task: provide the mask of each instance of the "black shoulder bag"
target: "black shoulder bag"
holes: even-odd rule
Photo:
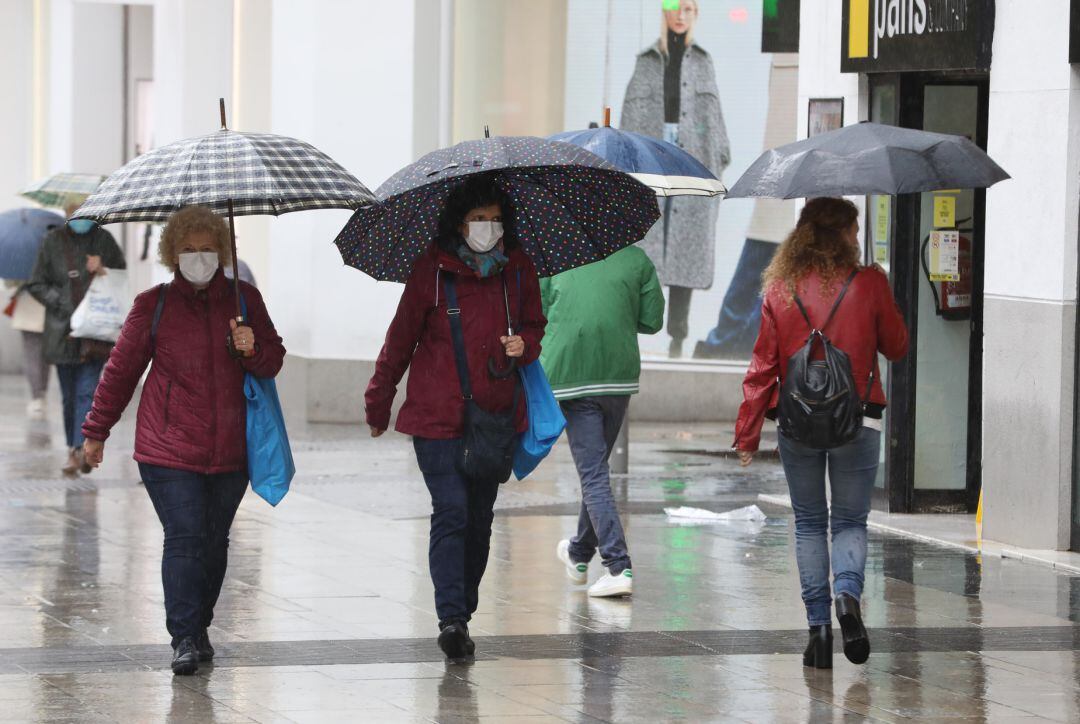
[[[456,293],[454,276],[448,273],[445,277],[445,288],[448,304],[448,316],[456,363],[464,404],[463,434],[456,464],[458,470],[466,479],[487,484],[502,484],[510,478],[517,439],[516,424],[516,414],[519,402],[520,390],[515,374],[515,390],[513,406],[509,412],[495,413],[484,410],[474,402],[466,354],[460,309]]]
[[[800,298],[795,293],[794,300],[811,331],[804,346],[788,359],[786,376],[781,387],[777,409],[777,420],[780,432],[789,439],[815,449],[832,449],[848,443],[855,439],[861,429],[865,401],[859,398],[848,355],[833,345],[823,332],[833,318],[851,283],[857,274],[857,269],[846,280],[824,324],[819,329],[813,325]],[[812,357],[815,340],[820,340],[825,359],[815,361]],[[874,376],[871,372],[866,395],[868,399]]]

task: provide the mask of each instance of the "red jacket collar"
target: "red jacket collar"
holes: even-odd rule
[[[465,264],[459,257],[444,250],[437,245],[433,245],[429,253],[432,257],[436,266],[440,270],[460,275],[475,276],[474,271]],[[518,247],[506,253],[508,263],[504,271],[511,271],[524,267],[525,254]]]

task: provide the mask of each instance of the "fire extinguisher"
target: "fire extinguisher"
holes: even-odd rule
[[[924,274],[932,290],[937,314],[944,319],[951,321],[968,320],[971,316],[972,293],[973,289],[972,228],[958,228],[953,230],[959,231],[958,269],[960,277],[958,281],[933,282],[930,278],[928,256],[929,234],[924,238],[921,248],[921,258]]]

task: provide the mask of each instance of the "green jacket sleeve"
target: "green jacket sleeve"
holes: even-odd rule
[[[539,279],[539,285],[541,296],[542,308],[543,314],[550,319],[550,309],[554,299],[555,292],[551,276]]]
[[[663,328],[665,302],[655,267],[646,255],[642,253],[641,270],[642,281],[638,325],[638,333],[655,334]]]

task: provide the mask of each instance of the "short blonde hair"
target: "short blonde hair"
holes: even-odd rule
[[[661,53],[665,58],[669,55],[668,42],[668,25],[666,11],[661,9],[661,26],[659,42],[659,48]],[[694,25],[698,19],[700,8],[697,0],[681,0],[681,2],[689,2],[693,4],[694,17],[690,24],[685,36],[685,45],[688,50],[693,43]]]
[[[213,236],[216,243],[219,262],[222,268],[231,266],[231,248],[229,230],[224,219],[205,206],[189,206],[180,209],[171,215],[162,234],[159,245],[159,259],[162,265],[175,272],[177,268],[177,250],[185,239],[192,233],[207,232]]]

